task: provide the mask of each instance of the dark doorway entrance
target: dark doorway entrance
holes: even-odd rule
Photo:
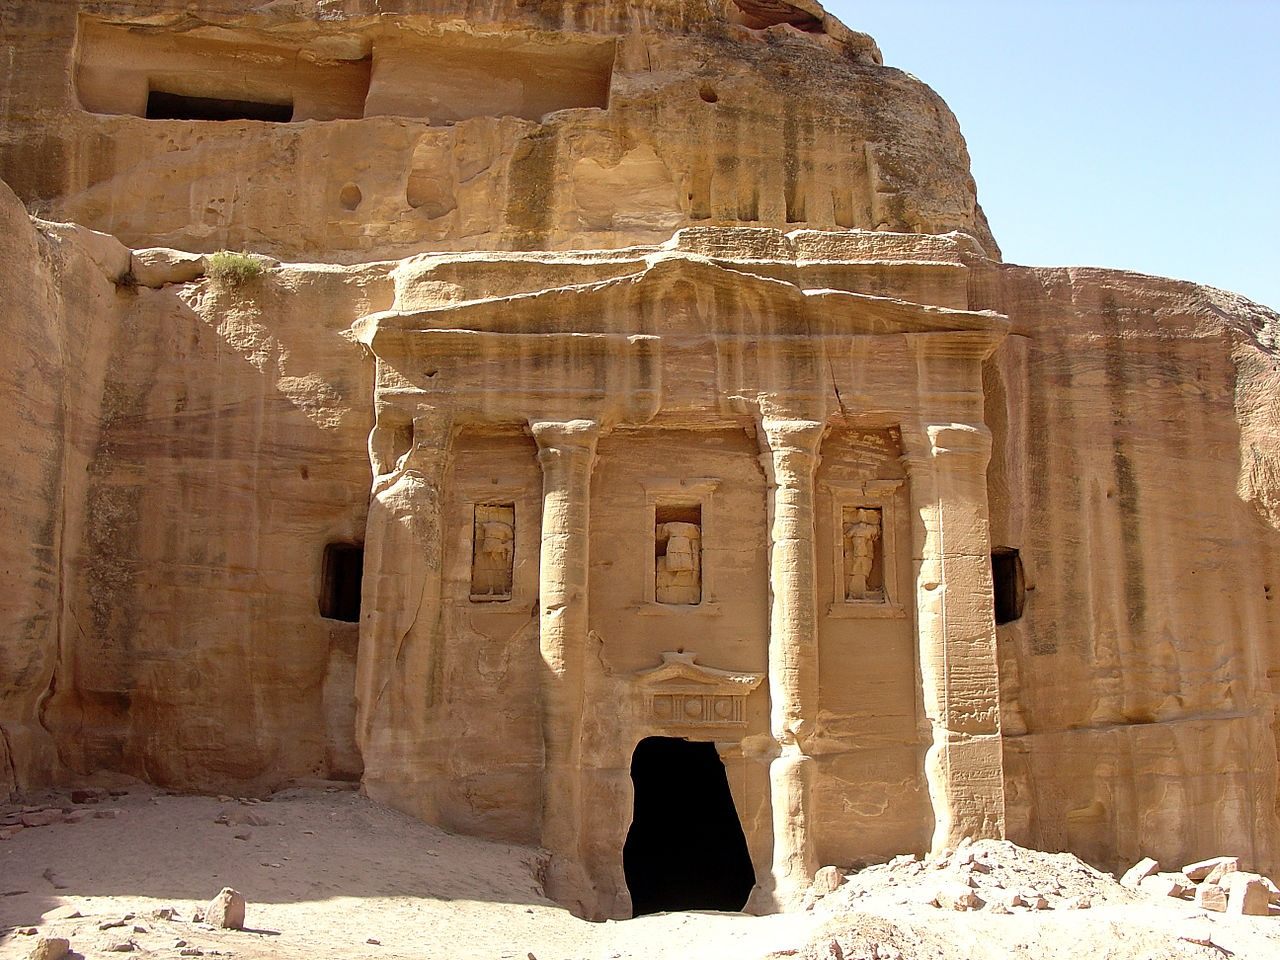
[[[701,909],[735,911],[742,910],[756,879],[723,764],[713,744],[653,736],[640,742],[632,755],[631,774],[635,790],[634,818],[624,846],[624,871],[636,916],[663,911]]]

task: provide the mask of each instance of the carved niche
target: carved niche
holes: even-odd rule
[[[746,722],[746,701],[748,694],[762,682],[764,675],[760,674],[714,669],[696,663],[697,653],[662,652],[663,661],[660,666],[637,672],[634,676],[642,691],[644,699],[645,719],[656,726],[667,729],[676,728],[694,729],[742,727]]]
[[[515,527],[515,509],[513,503],[499,504],[475,504],[474,511],[473,544],[470,593],[472,602],[489,602],[510,600],[512,592]]]

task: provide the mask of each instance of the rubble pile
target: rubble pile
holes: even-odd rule
[[[1145,858],[1128,870],[1121,879],[1121,885],[1153,896],[1195,900],[1195,904],[1205,910],[1247,916],[1269,916],[1273,905],[1280,906],[1280,888],[1268,877],[1241,870],[1239,859],[1235,857],[1217,857],[1185,865],[1177,872],[1161,872],[1159,862],[1151,858]]]
[[[826,911],[868,910],[881,905],[919,905],[959,911],[982,910],[997,913],[1059,909],[1084,909],[1103,903],[1130,903],[1141,895],[1068,853],[1053,854],[1024,849],[1009,841],[983,840],[962,845],[957,851],[946,851],[942,856],[923,860],[914,855],[904,855],[850,874],[831,894],[814,897],[814,906]]]

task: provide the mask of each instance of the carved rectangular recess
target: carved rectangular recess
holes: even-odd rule
[[[371,85],[365,109],[366,116],[384,115],[426,118],[435,123],[451,123],[480,116],[513,116],[537,122],[554,111],[575,108],[607,108],[616,52],[615,41],[578,42],[570,41],[530,43],[514,38],[453,33],[440,38],[411,37],[400,41],[382,40],[375,45]]]
[[[478,503],[473,506],[473,542],[470,593],[471,602],[498,602],[511,600],[514,572],[515,530],[515,503]]]
[[[247,28],[202,26],[187,30],[103,22],[87,17],[80,19],[75,55],[74,86],[80,105],[89,112],[159,119],[300,121],[389,116],[424,118],[435,124],[450,124],[477,116],[514,116],[536,121],[555,111],[577,108],[607,108],[616,54],[615,40],[535,42],[526,38],[451,32],[441,37],[401,37],[371,28],[364,34],[347,30],[307,41]]]
[[[902,479],[864,481],[854,486],[831,486],[833,534],[832,541],[833,601],[828,608],[829,615],[837,618],[905,616],[905,609],[895,593],[898,582],[898,548],[896,540],[896,494],[903,484]]]
[[[702,601],[702,508],[699,502],[671,503],[661,502],[655,505],[655,530],[654,537],[655,559],[655,601],[659,603],[695,605]]]
[[[333,542],[326,545],[323,552],[319,604],[319,610],[322,617],[356,624],[360,618],[363,564],[363,545],[358,543]]]
[[[717,478],[696,477],[692,478],[654,478],[641,481],[645,491],[648,525],[652,538],[652,562],[645,565],[643,614],[685,609],[714,614],[719,612],[714,585],[714,564],[706,562],[708,538],[716,530],[716,491],[721,481]]]
[[[74,80],[76,94],[83,109],[94,113],[130,115],[153,119],[221,120],[244,119],[281,122],[362,117],[372,69],[368,43],[349,42],[329,56],[301,51],[296,43],[277,41],[247,30],[208,27],[186,31],[165,30],[107,23],[81,18],[76,46]]]

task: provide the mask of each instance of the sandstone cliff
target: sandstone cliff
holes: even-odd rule
[[[815,865],[940,846],[972,831],[1124,866],[1143,853],[1182,863],[1229,850],[1265,873],[1280,867],[1276,590],[1280,481],[1276,313],[1224,292],[1117,271],[1006,266],[983,222],[954,118],[927,87],[881,64],[873,43],[804,2],[482,3],[84,3],[6,4],[0,154],[0,252],[2,543],[0,790],[10,793],[119,772],[175,788],[259,790],[293,777],[362,778],[369,793],[446,827],[571,851],[560,889],[585,913],[627,915],[620,848],[630,819],[629,753],[642,735],[716,741],[765,908],[807,883]],[[241,277],[218,273],[198,254],[233,245],[256,251]],[[253,109],[258,119],[148,119],[148,114]],[[331,573],[347,563],[356,598],[335,595]]]
[[[646,0],[642,3],[437,0],[332,3],[84,2],[6,4],[4,113],[0,123],[0,170],[21,198],[47,215],[113,234],[132,246],[162,245],[204,251],[244,246],[289,259],[365,260],[426,250],[603,248],[667,239],[675,229],[697,223],[971,232],[994,254],[955,119],[938,96],[906,73],[882,66],[874,42],[822,13],[817,4],[735,3],[730,0]],[[281,109],[280,122],[236,121],[217,124],[145,117],[198,116],[212,101]]]

